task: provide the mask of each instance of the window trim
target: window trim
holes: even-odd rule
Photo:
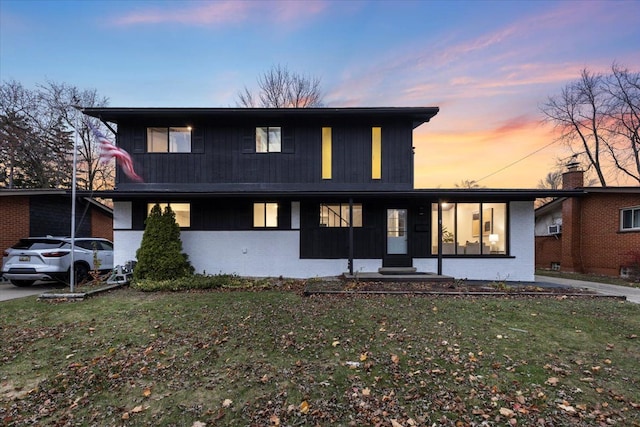
[[[624,232],[633,232],[640,231],[640,222],[634,226],[634,214],[636,211],[640,211],[640,206],[630,206],[632,207],[621,208],[620,211],[619,227],[619,231]],[[631,227],[624,227],[624,216],[625,212],[631,212]]]
[[[146,153],[154,154],[173,153],[171,154],[184,153],[193,153],[193,128],[190,126],[147,126],[146,129]],[[171,151],[171,135],[172,129],[179,129],[188,131],[189,139],[189,151]],[[152,129],[158,131],[162,128],[165,132],[166,142],[166,151],[154,151],[150,150],[150,145],[151,141],[150,136],[150,132]],[[185,131],[180,131],[180,133],[184,132]]]
[[[332,180],[332,127],[322,127],[322,180]]]
[[[270,153],[282,153],[283,137],[283,132],[281,126],[256,126],[254,134],[255,146],[255,153],[263,154]],[[278,129],[279,139],[279,150],[271,150],[270,135],[272,129]],[[258,150],[258,131],[259,129],[263,131],[266,135],[267,140],[265,144],[266,151]]]
[[[452,234],[453,242],[447,242],[453,244],[454,253],[442,253],[441,256],[452,257],[512,257],[511,253],[510,236],[510,211],[511,203],[502,201],[454,201],[450,202],[443,202],[453,205],[453,232],[447,230]],[[490,238],[491,234],[497,234],[494,228],[488,233],[483,232],[480,227],[477,242],[470,242],[480,244],[479,253],[458,253],[459,244],[458,240],[459,218],[458,211],[459,205],[468,205],[470,204],[477,205],[478,209],[477,213],[480,226],[487,221],[483,216],[485,210],[488,209],[487,205],[495,205],[500,204],[504,205],[504,251],[491,251],[488,253],[483,252],[483,245],[487,245],[491,248]],[[437,226],[433,225],[431,241],[438,245],[439,230]],[[437,249],[435,252],[431,252],[431,256],[437,257],[439,255]],[[492,229],[496,224],[492,215],[491,222]],[[437,218],[432,218],[432,223],[437,222]],[[433,202],[432,205],[438,205],[438,202]],[[436,211],[432,211],[432,215],[436,215]],[[472,215],[477,212],[472,211]],[[495,211],[491,213],[495,216]]]
[[[252,228],[257,229],[275,229],[279,228],[280,222],[279,216],[280,212],[280,205],[278,202],[268,201],[262,201],[260,202],[253,202],[252,206],[253,208],[253,217]],[[275,225],[268,225],[268,211],[269,213],[268,206],[271,205],[275,205],[276,213],[275,221]],[[262,205],[262,212],[264,225],[256,225],[256,208],[258,205]]]
[[[376,181],[382,179],[382,128],[378,126],[372,127],[371,146],[371,150],[372,154],[371,159],[371,179]]]
[[[320,228],[335,229],[342,229],[351,227],[348,217],[344,218],[342,215],[343,209],[346,208],[348,214],[350,203],[335,202],[333,203],[319,203],[319,211],[318,225]],[[323,206],[335,206],[339,206],[339,211],[338,218],[339,216],[338,226],[335,225],[323,224],[322,219],[322,214]],[[360,215],[359,221],[358,222],[354,216],[354,223],[353,228],[363,228],[363,203],[353,203],[354,211],[355,212],[357,207],[359,207]],[[338,213],[334,211],[334,215]]]
[[[145,220],[149,215],[152,208],[157,204],[159,204],[162,211],[164,213],[165,206],[167,205],[171,207],[171,205],[186,205],[188,208],[188,215],[189,213],[188,221],[189,221],[188,225],[182,225],[178,222],[177,211],[172,208],[172,210],[176,216],[176,222],[181,229],[186,229],[191,228],[191,203],[189,202],[176,201],[172,202],[164,201],[155,201],[146,203]]]

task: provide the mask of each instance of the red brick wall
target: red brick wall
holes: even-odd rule
[[[4,196],[0,198],[0,213],[2,220],[0,223],[0,250],[2,252],[17,242],[21,238],[29,236],[29,197],[25,196],[16,196],[6,197]]]
[[[93,208],[91,214],[91,222],[92,237],[100,237],[108,239],[113,241],[113,218],[102,210],[101,209]]]
[[[549,269],[552,263],[561,263],[562,255],[562,246],[561,235],[555,236],[535,236],[535,264],[536,268]]]
[[[620,208],[640,206],[640,197],[636,194],[596,194],[592,193],[586,197],[582,198],[582,208],[581,213],[582,231],[579,242],[580,246],[581,260],[584,272],[591,273],[617,276],[621,266],[625,265],[628,261],[630,251],[640,251],[640,232],[620,232]]]
[[[571,197],[562,202],[562,237],[561,241],[562,249],[561,270],[571,272],[583,272],[582,258],[580,251],[580,245],[582,233],[585,229],[582,224],[581,217],[581,198],[575,197]]]

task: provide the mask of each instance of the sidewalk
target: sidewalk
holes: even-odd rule
[[[640,304],[640,288],[636,288],[600,283],[553,277],[541,275],[536,275],[535,278],[536,283],[548,283],[592,290],[604,295],[621,296],[626,296],[627,301]]]

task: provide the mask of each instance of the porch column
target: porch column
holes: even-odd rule
[[[354,247],[353,238],[353,199],[349,197],[349,257],[348,266],[350,275],[353,276],[353,258],[354,254],[353,245]]]
[[[437,232],[437,274],[442,276],[442,262],[443,258],[442,257],[442,200],[438,200],[437,207],[437,225],[438,223]]]

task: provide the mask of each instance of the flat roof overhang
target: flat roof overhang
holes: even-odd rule
[[[439,112],[439,107],[394,107],[342,108],[124,108],[116,107],[94,108],[85,108],[79,107],[80,111],[87,115],[97,118],[103,121],[117,123],[121,121],[151,117],[155,119],[159,118],[193,120],[215,117],[229,119],[234,118],[251,117],[263,119],[294,118],[331,119],[382,118],[391,118],[408,119],[412,121],[415,128],[428,121]]]
[[[87,197],[98,197],[107,199],[122,200],[158,198],[170,199],[225,198],[273,198],[306,199],[310,198],[359,199],[414,200],[421,199],[457,202],[472,201],[528,201],[540,198],[557,197],[579,197],[586,193],[582,190],[558,190],[524,189],[423,189],[404,191],[265,191],[170,191],[160,189],[148,191],[140,190],[85,191],[79,190],[78,194]]]

